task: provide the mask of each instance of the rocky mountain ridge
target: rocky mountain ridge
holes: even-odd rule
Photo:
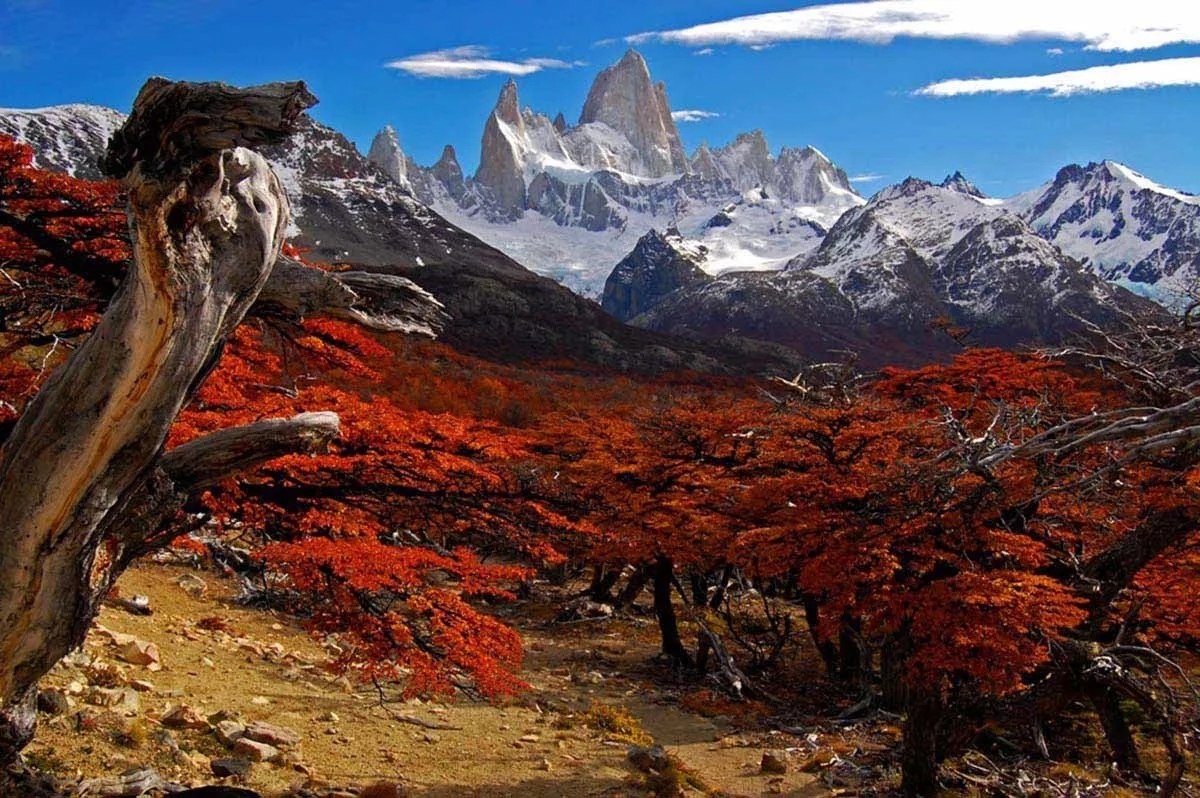
[[[460,167],[447,173],[442,162],[426,170],[407,157],[387,128],[380,132],[371,148],[375,162],[391,174],[401,171],[390,165],[404,162],[406,179],[423,203],[542,274],[548,274],[584,294],[598,295],[611,266],[649,229],[674,228],[711,252],[707,267],[713,274],[730,269],[777,269],[798,253],[812,248],[843,211],[865,202],[853,189],[847,175],[815,147],[785,148],[773,155],[761,131],[745,132],[724,148],[701,145],[690,158],[685,154],[663,83],[654,83],[644,57],[633,50],[596,76],[576,126],[569,126],[560,112],[555,118],[521,107],[516,82],[507,81],[484,125],[478,171],[462,180]]]
[[[547,278],[532,273],[501,252],[454,225],[415,198],[412,188],[396,180],[396,176],[362,156],[350,141],[334,130],[305,116],[296,134],[286,143],[264,150],[291,200],[293,220],[289,238],[316,260],[409,277],[441,300],[451,318],[440,339],[461,350],[497,360],[535,361],[569,359],[613,369],[651,373],[683,368],[712,372],[759,371],[791,368],[795,355],[781,348],[747,341],[710,342],[678,339],[622,324],[593,303]],[[96,165],[111,133],[125,118],[116,110],[78,105],[28,111],[0,111],[0,132],[31,144],[39,166],[85,176],[98,176]],[[444,173],[451,173],[455,164],[452,150],[440,163]],[[423,176],[410,173],[414,183]]]
[[[976,344],[1005,347],[1058,342],[1078,328],[1078,318],[1105,325],[1125,313],[1159,313],[1151,303],[1107,282],[1036,233],[1021,217],[999,203],[963,190],[961,179],[940,186],[912,178],[879,193],[865,205],[845,213],[813,252],[795,258],[781,273],[732,272],[713,278],[691,276],[681,264],[697,269],[705,255],[671,237],[649,236],[615,269],[605,290],[604,304],[639,326],[675,334],[746,336],[788,345],[813,358],[830,358],[847,349],[856,352],[865,364],[918,363],[949,354],[960,345],[947,330]]]

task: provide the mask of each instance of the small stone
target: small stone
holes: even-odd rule
[[[767,774],[783,774],[787,773],[789,766],[789,760],[787,752],[783,750],[776,749],[763,751],[760,766],[760,772]]]
[[[158,646],[154,643],[135,638],[119,641],[117,656],[124,662],[145,667],[153,671],[161,669],[161,658]]]
[[[273,746],[243,737],[234,743],[234,752],[256,762],[270,762],[278,758],[280,751]]]
[[[550,760],[544,757],[536,764],[536,769],[544,771],[550,771],[552,767]]]
[[[212,774],[218,777],[245,776],[250,772],[253,763],[250,760],[238,758],[219,758],[211,760],[210,767]]]
[[[102,688],[98,687],[92,689],[84,699],[90,704],[111,709],[118,712],[136,712],[140,706],[139,696],[134,690],[126,688]]]
[[[214,730],[217,737],[221,742],[227,746],[232,746],[246,734],[246,728],[241,724],[231,720],[221,720],[216,725]]]
[[[299,744],[301,740],[301,735],[295,731],[264,722],[256,721],[245,727],[245,736],[252,740],[278,747],[290,747]]]
[[[432,732],[426,732],[423,736],[424,742],[429,743],[436,743],[440,741],[440,737],[436,734]]]
[[[536,734],[526,734],[519,738],[519,741],[525,743],[536,743],[540,741],[540,736]]]
[[[271,703],[269,698],[262,696],[254,696],[251,700],[251,704],[261,706],[268,705]]]
[[[152,692],[154,689],[154,683],[144,680],[135,680],[130,682],[130,687],[138,692]]]
[[[195,709],[185,704],[179,704],[168,709],[160,719],[161,724],[169,728],[207,729],[209,724],[206,718]]]
[[[328,711],[317,717],[316,720],[323,722],[336,723],[340,720],[339,716],[334,711]]]

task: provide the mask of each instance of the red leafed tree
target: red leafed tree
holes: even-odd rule
[[[843,657],[870,684],[872,657],[879,656],[884,698],[906,709],[904,770],[906,791],[924,795],[936,784],[937,759],[971,733],[963,715],[990,717],[1005,702],[1042,718],[1054,717],[1075,696],[1093,701],[1119,763],[1136,769],[1137,758],[1118,698],[1137,700],[1156,721],[1173,760],[1167,787],[1178,781],[1178,723],[1145,683],[1162,675],[1145,650],[1108,675],[1094,666],[1106,656],[1122,657],[1167,630],[1136,595],[1143,568],[1169,568],[1177,577],[1167,590],[1179,591],[1188,580],[1167,546],[1159,549],[1159,560],[1130,557],[1164,535],[1186,543],[1196,509],[1195,496],[1178,480],[1178,462],[1130,462],[1113,471],[1113,447],[1078,447],[1054,457],[1029,445],[1048,431],[1111,412],[1126,400],[1122,391],[1048,360],[981,350],[963,355],[951,365],[890,372],[849,401],[822,404],[801,403],[782,416],[764,447],[782,447],[793,463],[770,490],[793,501],[777,501],[774,521],[743,539],[760,575],[795,578],[828,655],[839,641]]]
[[[201,388],[171,433],[163,462],[188,466],[168,473],[161,485],[180,492],[184,475],[205,489],[159,504],[137,544],[102,545],[96,564],[115,576],[131,558],[195,527],[196,511],[265,532],[276,542],[258,552],[270,585],[294,592],[317,632],[345,635],[338,666],[366,677],[400,678],[411,693],[460,687],[490,696],[519,688],[520,637],[478,610],[475,599],[500,600],[529,573],[524,567],[484,565],[469,550],[439,542],[479,537],[529,562],[557,556],[538,532],[561,523],[555,515],[508,501],[515,494],[520,472],[511,462],[528,444],[500,426],[395,406],[378,393],[382,376],[369,361],[385,362],[392,353],[360,328],[333,319],[350,318],[384,330],[397,317],[414,319],[404,329],[419,329],[437,315],[420,315],[437,304],[402,278],[333,274],[294,260],[280,262],[263,290],[247,324],[233,330],[220,364],[195,380]],[[92,330],[130,264],[128,230],[116,183],[91,183],[33,169],[29,149],[0,139],[0,385],[0,432],[6,436],[40,383]],[[325,455],[278,455],[269,467],[240,479],[217,480],[219,470],[265,459],[236,449],[246,439],[228,428],[239,423],[258,437],[289,425],[268,420],[294,412],[301,450],[318,443],[303,430],[316,423],[325,442],[328,423],[301,412],[316,405],[340,413],[343,435]],[[377,290],[370,299],[404,298],[404,313],[382,312],[376,317],[355,291],[366,286]],[[5,756],[22,746],[29,729],[26,695],[22,693]],[[296,300],[290,292],[309,287],[329,306]],[[306,307],[325,318],[298,319],[294,307]],[[312,592],[310,587],[335,582],[339,590]],[[227,91],[200,86],[194,94]]]

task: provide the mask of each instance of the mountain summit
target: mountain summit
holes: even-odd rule
[[[562,112],[552,117],[521,106],[517,84],[509,79],[484,124],[478,169],[472,179],[446,182],[436,168],[423,170],[410,163],[406,175],[417,197],[446,217],[535,270],[590,296],[599,296],[609,271],[646,230],[675,228],[681,241],[710,250],[705,268],[715,273],[733,269],[776,269],[801,252],[809,250],[845,210],[863,204],[845,173],[814,147],[784,148],[774,156],[760,130],[741,134],[728,146],[712,149],[702,145],[690,159],[686,156],[663,83],[654,83],[644,57],[632,50],[596,76],[575,126],[568,125]],[[395,173],[383,150],[375,162],[389,174]]]
[[[584,104],[579,125],[603,124],[622,135],[633,145],[641,161],[641,172],[648,177],[663,177],[687,172],[689,167],[675,121],[672,117],[665,86],[662,82],[652,83],[648,65],[640,53],[631,48],[618,63],[603,70],[594,81]]]

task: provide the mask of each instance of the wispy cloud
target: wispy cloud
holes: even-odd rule
[[[548,69],[569,69],[584,64],[578,61],[570,62],[553,58],[527,58],[519,60],[505,60],[494,58],[490,50],[482,46],[470,45],[413,55],[389,62],[384,66],[423,78],[472,79],[491,74],[501,74],[513,76],[524,76]]]
[[[878,182],[886,179],[887,175],[872,173],[851,176],[849,179],[851,183],[867,183]]]
[[[1045,93],[1057,97],[1135,89],[1148,89],[1173,86],[1200,86],[1200,57],[1181,58],[1134,62],[1040,75],[1012,77],[954,79],[932,83],[916,91],[918,95],[937,97],[999,93]]]
[[[720,113],[710,111],[694,109],[684,109],[673,111],[671,115],[673,120],[684,123],[703,121],[703,120],[720,117]]]
[[[627,37],[629,43],[660,41],[694,47],[729,44],[757,47],[796,40],[847,40],[884,45],[897,38],[960,39],[1006,44],[1021,40],[1042,40],[1075,42],[1099,51],[1134,51],[1174,44],[1200,42],[1200,15],[1190,0],[1100,0],[1007,0],[1003,3],[962,0],[875,0],[871,2],[824,3],[789,11],[743,16],[680,29],[642,33]]]
[[[711,47],[706,47],[694,51],[692,55],[701,56],[709,56],[714,54],[715,50]]]

